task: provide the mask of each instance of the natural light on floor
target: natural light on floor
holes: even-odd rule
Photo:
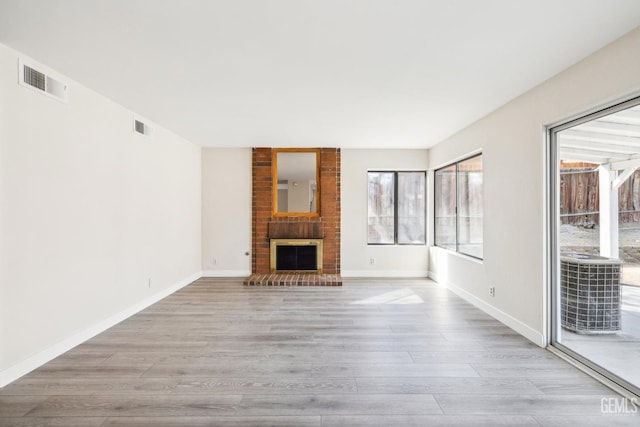
[[[423,299],[408,288],[404,288],[399,290],[389,292],[353,302],[351,304],[367,305],[390,304],[420,304],[424,303]]]

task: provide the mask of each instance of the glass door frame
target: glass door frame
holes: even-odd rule
[[[636,93],[628,98],[588,112],[546,128],[547,154],[547,166],[546,170],[547,182],[546,218],[548,226],[547,236],[548,288],[548,344],[575,361],[583,365],[625,390],[640,397],[640,388],[616,375],[602,366],[595,363],[586,357],[559,342],[560,334],[560,254],[558,238],[560,221],[560,186],[559,149],[557,139],[557,134],[562,131],[587,122],[636,106],[640,105],[640,95]]]

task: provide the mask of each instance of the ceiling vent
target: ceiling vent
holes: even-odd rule
[[[44,72],[29,64],[19,61],[19,83],[24,86],[31,88],[49,96],[64,102],[68,102],[68,89],[69,87],[67,83]]]
[[[145,136],[151,136],[152,132],[152,128],[150,126],[143,122],[137,119],[134,119],[134,132]]]

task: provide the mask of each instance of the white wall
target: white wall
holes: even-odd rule
[[[428,272],[428,245],[367,245],[367,212],[368,194],[367,171],[372,170],[426,170],[428,165],[428,150],[377,150],[341,149],[341,211],[342,215],[341,234],[341,257],[342,275],[346,277],[426,277]],[[432,185],[428,180],[426,191],[430,192]],[[375,258],[375,264],[370,263],[371,258]]]
[[[202,148],[202,269],[204,275],[216,277],[249,276],[251,272],[251,257],[245,254],[251,251],[251,209],[252,197],[251,191],[252,171],[252,150],[248,148],[230,149]]]
[[[640,90],[640,28],[499,109],[490,115],[431,149],[429,153],[429,168],[436,168],[478,149],[482,149],[484,166],[484,262],[479,262],[433,247],[430,252],[430,268],[432,277],[487,311],[540,345],[546,345],[545,224],[543,220],[545,209],[545,127]],[[488,291],[489,286],[496,286],[496,297],[490,297]]]
[[[16,378],[165,295],[199,277],[201,266],[200,148],[157,126],[151,139],[133,133],[133,113],[71,80],[69,102],[65,104],[17,84],[18,54],[0,44],[0,166],[1,260],[0,283],[1,307],[0,386]]]

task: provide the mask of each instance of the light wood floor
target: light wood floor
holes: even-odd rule
[[[602,414],[602,398],[619,398],[614,393],[545,350],[540,349],[453,294],[427,280],[345,280],[344,287],[282,288],[243,287],[241,280],[202,279],[0,390],[0,426],[9,426],[235,426],[258,425],[289,426],[563,426],[640,425],[639,416]]]

